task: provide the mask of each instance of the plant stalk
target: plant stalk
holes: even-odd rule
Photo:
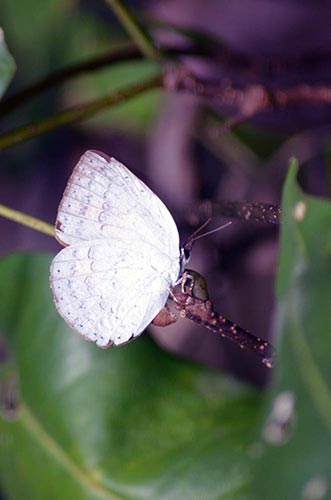
[[[54,237],[55,233],[54,226],[51,225],[37,218],[28,215],[24,213],[10,208],[4,205],[0,204],[0,216],[23,225],[50,236]]]

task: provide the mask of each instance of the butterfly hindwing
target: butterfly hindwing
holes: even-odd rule
[[[155,248],[152,255],[148,252],[149,246],[142,242],[136,242],[135,246],[128,247],[120,240],[114,240],[111,246],[104,240],[94,240],[94,241],[71,245],[65,248],[54,258],[51,268],[51,286],[58,311],[68,324],[86,338],[95,342],[103,348],[111,343],[121,344],[140,334],[158,313],[166,302],[172,282],[172,260]]]

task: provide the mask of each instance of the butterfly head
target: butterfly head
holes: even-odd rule
[[[209,223],[211,219],[209,218],[203,225],[199,227],[197,231],[196,231],[189,237],[187,241],[180,250],[180,275],[182,275],[185,270],[186,266],[190,260],[192,248],[195,241],[201,238],[211,234],[230,225],[232,223],[231,221],[217,228],[197,236],[199,232],[206,227]]]
[[[180,250],[180,275],[182,275],[185,270],[186,266],[190,260],[192,247],[193,245],[193,241],[188,240],[188,241]]]

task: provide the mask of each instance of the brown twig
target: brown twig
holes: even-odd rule
[[[225,200],[221,201],[214,201],[206,199],[195,203],[193,207],[189,208],[186,213],[186,219],[190,221],[193,225],[198,225],[201,221],[218,216],[223,216],[247,220],[251,220],[263,223],[278,225],[280,222],[281,210],[278,205],[259,202],[252,202],[230,201]]]
[[[331,85],[314,85],[302,84],[292,87],[274,88],[259,84],[250,84],[246,86],[237,86],[231,83],[227,80],[218,82],[203,80],[190,73],[184,68],[177,68],[171,69],[164,74],[164,86],[169,89],[178,91],[187,92],[199,97],[212,98],[220,104],[229,107],[233,107],[237,110],[235,123],[252,117],[259,113],[272,109],[279,108],[284,108],[291,105],[302,103],[310,103],[331,104]]]
[[[4,99],[0,103],[0,117],[5,116],[16,108],[42,93],[64,83],[69,80],[91,72],[100,70],[118,63],[122,63],[144,58],[138,47],[134,44],[130,43],[123,46],[117,47],[109,52],[102,55],[91,58],[76,64],[70,65],[53,73]],[[206,54],[206,48],[194,45],[179,47],[170,47],[163,45],[162,50],[166,57],[171,58],[183,55],[201,55]]]
[[[222,316],[222,315],[214,311],[212,303],[209,299],[202,299],[194,297],[188,293],[178,292],[173,292],[173,297],[176,303],[176,308],[180,311],[180,315],[202,326],[239,345],[241,349],[246,349],[252,351],[260,357],[262,362],[269,368],[273,367],[275,357],[275,353],[271,344],[267,341],[255,336],[246,330]]]
[[[164,69],[163,77],[158,76],[123,89],[89,103],[67,109],[37,122],[28,124],[6,133],[0,135],[0,149],[4,149],[18,143],[63,125],[87,118],[111,105],[121,102],[151,88],[161,86],[172,90],[189,92],[197,96],[216,99],[219,103],[228,106],[236,107],[239,111],[235,116],[240,117],[240,121],[251,117],[263,111],[276,107],[282,107],[301,102],[314,102],[331,104],[331,87],[326,85],[317,86],[301,85],[296,87],[279,89],[272,89],[259,85],[250,85],[241,88],[225,82],[218,82],[204,81],[189,73],[182,67],[177,66]],[[14,97],[7,111],[36,92],[36,87],[25,90],[25,94]],[[39,89],[59,81],[59,76],[53,75],[53,81],[39,82]],[[238,117],[233,123],[238,123]],[[68,69],[67,75],[71,75]]]

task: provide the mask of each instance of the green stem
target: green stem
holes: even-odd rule
[[[139,47],[142,53],[148,58],[154,60],[159,60],[163,57],[161,53],[154,45],[152,39],[148,33],[142,27],[137,21],[133,15],[129,12],[124,4],[119,0],[105,0],[110,6],[125,29]]]
[[[141,60],[143,56],[139,48],[131,42],[123,46],[117,47],[109,52],[63,68],[52,73],[6,98],[0,102],[0,117],[3,117],[31,99],[38,96],[41,92],[45,92],[58,85],[62,84],[71,79],[76,78],[81,75],[93,72],[115,64],[120,64],[128,61]],[[193,46],[187,47],[170,47],[164,46],[162,50],[166,57],[170,59],[183,55],[204,55],[208,54],[203,47]]]
[[[17,107],[44,91],[46,91],[68,80],[90,72],[98,70],[116,63],[120,63],[141,58],[141,51],[133,44],[131,43],[114,49],[103,55],[92,58],[79,63],[68,66],[58,70],[33,84],[14,94],[0,102],[0,116],[3,117]]]
[[[118,104],[143,92],[161,86],[162,84],[162,76],[158,75],[124,88],[88,103],[73,107],[67,109],[37,122],[33,122],[13,130],[0,136],[0,150],[2,150],[56,128],[60,126],[79,121],[90,117],[102,110],[110,106]]]
[[[12,209],[0,204],[0,216],[1,216],[7,219],[18,223],[31,228],[35,230],[53,237],[55,236],[55,231],[53,226],[41,220],[25,214],[19,211]]]

